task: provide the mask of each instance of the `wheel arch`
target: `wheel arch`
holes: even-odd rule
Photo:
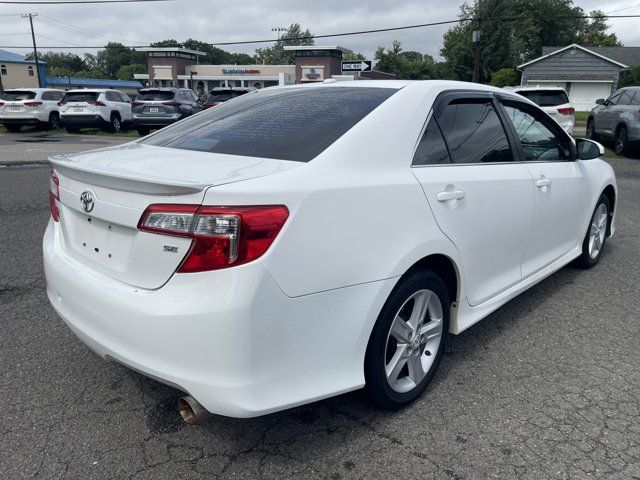
[[[610,184],[603,189],[602,195],[604,195],[608,198],[610,206],[610,210],[609,214],[612,219],[615,210],[616,202],[616,194],[614,186]],[[611,236],[611,221],[609,221],[607,225],[607,236]]]
[[[460,271],[453,259],[446,255],[442,254],[432,254],[422,258],[414,263],[402,276],[398,283],[418,270],[427,269],[431,270],[439,276],[446,286],[450,301],[452,303],[459,301],[460,289],[461,282]]]

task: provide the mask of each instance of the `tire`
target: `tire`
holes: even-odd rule
[[[16,133],[20,132],[21,128],[21,125],[5,125],[5,127],[9,132]]]
[[[122,127],[121,119],[120,119],[119,115],[115,114],[112,114],[111,119],[109,123],[109,130],[114,133],[117,133],[121,131]]]
[[[49,115],[48,125],[47,123],[47,128],[51,130],[56,130],[62,128],[62,126],[60,118],[58,114],[54,112]]]
[[[428,270],[420,270],[404,279],[396,286],[387,300],[378,318],[370,337],[365,360],[366,387],[375,402],[384,409],[395,411],[409,404],[421,395],[433,377],[442,357],[449,327],[450,305],[447,290],[442,280],[434,273]],[[426,301],[427,309],[421,319],[416,306]],[[413,332],[422,330],[423,337]]]
[[[576,265],[583,268],[590,268],[596,265],[600,258],[606,242],[609,223],[609,217],[611,209],[609,198],[605,195],[601,195],[597,203],[591,218],[582,246],[582,253],[576,260]]]
[[[628,141],[627,130],[625,126],[620,126],[617,130],[615,135],[614,144],[614,150],[617,155],[623,155],[627,153],[628,147]]]
[[[150,130],[149,128],[143,128],[139,127],[135,129],[137,130],[137,131],[140,136],[145,136],[149,134]]]
[[[587,123],[586,132],[586,138],[593,140],[597,140],[597,135],[595,131],[594,121],[593,118],[589,118]]]

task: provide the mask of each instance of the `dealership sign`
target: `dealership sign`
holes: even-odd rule
[[[260,70],[256,69],[223,69],[222,72],[225,75],[251,75],[260,74]]]
[[[342,72],[365,71],[371,71],[372,67],[372,61],[342,61]]]

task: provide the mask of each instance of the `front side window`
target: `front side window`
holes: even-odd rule
[[[616,105],[619,103],[621,95],[621,93],[616,93],[616,94],[610,97],[607,101],[607,105]]]
[[[618,105],[631,105],[634,92],[631,90],[624,90],[621,95],[620,98]]]
[[[505,100],[503,104],[508,117],[514,127],[521,144],[524,155],[526,161],[563,161],[571,159],[571,151],[569,139],[554,132],[552,121],[528,105]]]
[[[447,164],[451,163],[445,142],[436,120],[432,117],[427,126],[414,155],[412,165],[420,165]]]
[[[481,163],[501,163],[513,161],[513,154],[503,127],[490,99],[461,99],[454,101],[448,105],[437,120],[441,128],[450,150],[453,162],[466,164]]]
[[[632,101],[631,105],[640,105],[640,88],[639,90],[635,90],[635,92]]]
[[[241,156],[258,157],[307,162],[316,157],[398,90],[390,88],[360,87],[340,87],[305,88],[301,87],[252,93],[233,99],[203,113],[172,125],[145,139],[140,143],[172,148]]]

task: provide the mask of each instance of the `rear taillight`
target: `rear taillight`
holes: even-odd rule
[[[175,107],[180,106],[180,103],[172,101],[166,101],[162,102],[162,105],[173,106]]]
[[[90,100],[85,103],[88,103],[89,105],[98,106],[106,106],[106,104],[101,101],[97,100]]]
[[[31,107],[37,107],[42,105],[44,103],[40,101],[30,101],[28,102],[23,102],[24,106]]]
[[[59,180],[55,171],[52,170],[49,183],[49,201],[51,214],[54,221],[59,222],[59,211],[57,203],[60,199],[59,190]]]
[[[140,106],[144,105],[144,102],[140,101],[134,101],[133,103],[132,101],[132,106]]]
[[[155,233],[193,238],[191,248],[177,270],[181,273],[192,273],[220,269],[243,264],[255,260],[264,254],[273,242],[288,217],[288,209],[284,206],[221,207],[158,204],[149,206],[142,215],[138,226],[140,230]]]
[[[5,104],[5,103],[0,101],[0,106],[4,106]]]
[[[562,115],[573,115],[575,111],[576,110],[572,107],[568,107],[564,108],[558,108],[558,113]]]

